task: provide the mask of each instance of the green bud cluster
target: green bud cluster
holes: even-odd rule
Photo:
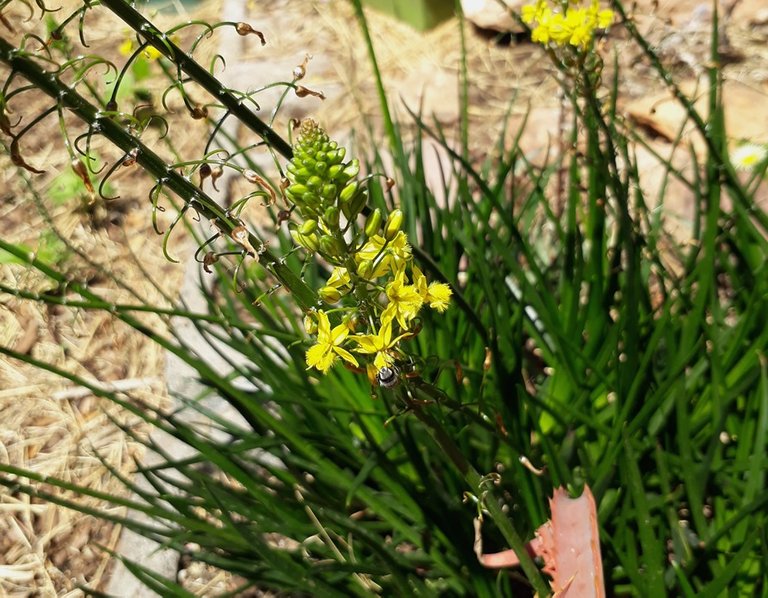
[[[295,203],[302,217],[322,222],[326,229],[333,230],[338,228],[340,212],[349,219],[357,215],[365,204],[366,197],[357,180],[360,167],[357,159],[344,162],[346,150],[330,139],[325,131],[312,118],[302,121],[297,140],[293,146],[294,156],[286,167],[287,175],[290,184],[285,191],[287,197]]]

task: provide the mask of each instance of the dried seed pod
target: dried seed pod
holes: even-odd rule
[[[80,159],[74,158],[71,162],[71,167],[74,172],[83,182],[86,188],[89,193],[94,193],[94,188],[90,180],[86,167]]]
[[[139,153],[139,148],[133,148],[126,156],[123,160],[120,166],[127,167],[132,166],[136,163]]]
[[[295,94],[301,98],[305,97],[310,96],[318,97],[319,99],[324,100],[326,95],[321,91],[315,91],[308,88],[300,85],[295,88]]]
[[[306,74],[306,69],[308,62],[311,58],[312,55],[306,54],[304,59],[302,63],[294,68],[293,73],[294,81],[297,81],[303,78]]]
[[[203,181],[207,178],[212,175],[212,169],[210,165],[206,163],[203,163],[198,170],[200,179],[200,186],[202,186]]]
[[[12,136],[11,126],[8,118],[5,114],[1,105],[0,107],[0,130],[7,135]]]
[[[203,267],[204,271],[208,273],[212,273],[210,266],[218,261],[218,256],[214,252],[210,251],[205,254],[203,261]]]
[[[191,117],[196,120],[205,119],[208,115],[208,110],[206,106],[193,106],[189,111]]]
[[[240,225],[231,230],[230,236],[233,240],[245,249],[245,250],[250,256],[255,258],[257,254],[250,242],[249,238],[249,234],[245,226]]]
[[[236,30],[239,35],[244,36],[251,34],[253,34],[259,37],[262,46],[266,44],[265,37],[262,32],[254,29],[250,24],[243,22],[238,22],[235,27]]]
[[[244,178],[250,183],[257,184],[263,180],[256,172],[250,169],[245,169],[242,173]]]
[[[218,165],[211,169],[211,179],[213,188],[218,191],[216,184],[217,180],[222,177],[224,172],[221,166]]]
[[[41,174],[45,172],[44,170],[39,170],[33,167],[27,163],[21,155],[18,148],[18,140],[14,139],[11,143],[10,150],[10,155],[12,163],[17,166],[23,168],[28,171],[35,174]]]
[[[290,210],[279,210],[276,217],[277,219],[277,226],[279,227],[282,223],[287,221],[290,220],[291,214]]]

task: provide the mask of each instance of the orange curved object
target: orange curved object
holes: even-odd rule
[[[605,598],[605,591],[595,501],[589,487],[585,486],[584,491],[580,497],[572,499],[562,487],[556,489],[550,501],[551,519],[538,528],[534,538],[526,546],[530,555],[540,557],[544,562],[543,571],[552,578],[551,583],[555,598]],[[490,568],[505,568],[519,565],[519,559],[513,549],[497,553],[483,554],[479,520],[476,520],[476,531],[475,550],[481,565]]]

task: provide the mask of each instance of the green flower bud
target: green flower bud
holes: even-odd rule
[[[359,173],[360,169],[359,159],[352,159],[349,163],[344,169],[344,173],[350,178],[356,177]]]
[[[329,206],[325,211],[323,216],[323,220],[328,227],[332,229],[338,228],[340,217],[340,212],[337,206]]]
[[[306,332],[310,335],[314,335],[317,333],[318,327],[316,319],[310,314],[306,314],[303,321]]]
[[[329,151],[326,155],[329,163],[333,165],[338,165],[342,162],[346,152],[345,148],[340,148]]]
[[[330,235],[322,235],[319,240],[319,249],[325,254],[332,257],[341,257],[346,248],[342,248],[341,243],[334,237]]]
[[[342,212],[348,220],[354,219],[360,213],[367,202],[368,195],[366,190],[362,190],[354,196],[351,200],[341,203],[341,208]]]
[[[344,187],[339,195],[339,200],[344,203],[350,200],[358,190],[358,181],[353,181]]]
[[[370,260],[364,260],[358,265],[357,272],[360,277],[369,281],[373,271],[373,262]]]
[[[358,183],[351,180],[359,173],[359,162],[355,159],[343,165],[346,150],[330,139],[326,133],[314,120],[306,119],[301,124],[293,147],[294,157],[286,167],[286,175],[291,184],[286,191],[286,196],[294,202],[302,215],[312,212],[322,215],[324,209],[339,199],[343,202],[351,200],[359,194]]]
[[[372,237],[378,232],[381,225],[382,217],[381,212],[377,207],[367,218],[364,230],[367,237]]]
[[[291,229],[290,233],[294,241],[299,245],[312,252],[318,251],[319,245],[317,235],[314,233],[307,235],[302,234],[298,229]]]
[[[316,210],[320,207],[321,200],[317,194],[307,191],[303,196],[301,201],[309,207]]]
[[[404,217],[403,212],[399,209],[394,209],[388,216],[384,228],[384,236],[387,241],[391,241],[397,234],[400,230]]]
[[[303,197],[309,190],[305,185],[299,183],[295,183],[286,188],[286,193],[292,200],[297,201],[302,201]]]
[[[341,164],[335,164],[330,166],[328,170],[328,178],[335,180],[349,180],[344,176],[340,176],[343,172],[344,166]]]
[[[315,191],[321,188],[323,184],[323,179],[316,175],[309,177],[306,183],[307,187],[312,190]]]
[[[314,232],[317,227],[317,221],[313,219],[308,219],[303,223],[299,229],[299,232],[303,235],[308,235]]]
[[[319,296],[327,303],[331,304],[336,303],[340,300],[341,296],[340,292],[335,288],[331,286],[326,286],[321,288],[318,292]]]
[[[305,181],[311,176],[311,172],[307,168],[303,167],[298,167],[300,168],[296,168],[296,176],[295,174],[296,182],[300,182]]]
[[[321,191],[321,195],[323,199],[328,200],[335,200],[338,190],[336,184],[329,183],[324,185]]]

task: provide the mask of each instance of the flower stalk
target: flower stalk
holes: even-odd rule
[[[55,73],[44,71],[34,60],[30,59],[4,39],[0,37],[0,60],[25,78],[35,87],[57,101],[59,105],[76,115],[89,126],[92,131],[96,131],[130,156],[157,181],[180,197],[185,203],[185,207],[193,209],[202,217],[208,220],[222,233],[231,237],[241,223],[232,217],[212,199],[188,179],[180,175],[159,156],[118,122],[92,104],[75,90],[63,83]],[[304,309],[311,309],[317,302],[317,295],[304,282],[263,245],[260,239],[248,231],[247,240],[252,247],[262,247],[257,258],[280,282],[292,292],[298,304]]]

